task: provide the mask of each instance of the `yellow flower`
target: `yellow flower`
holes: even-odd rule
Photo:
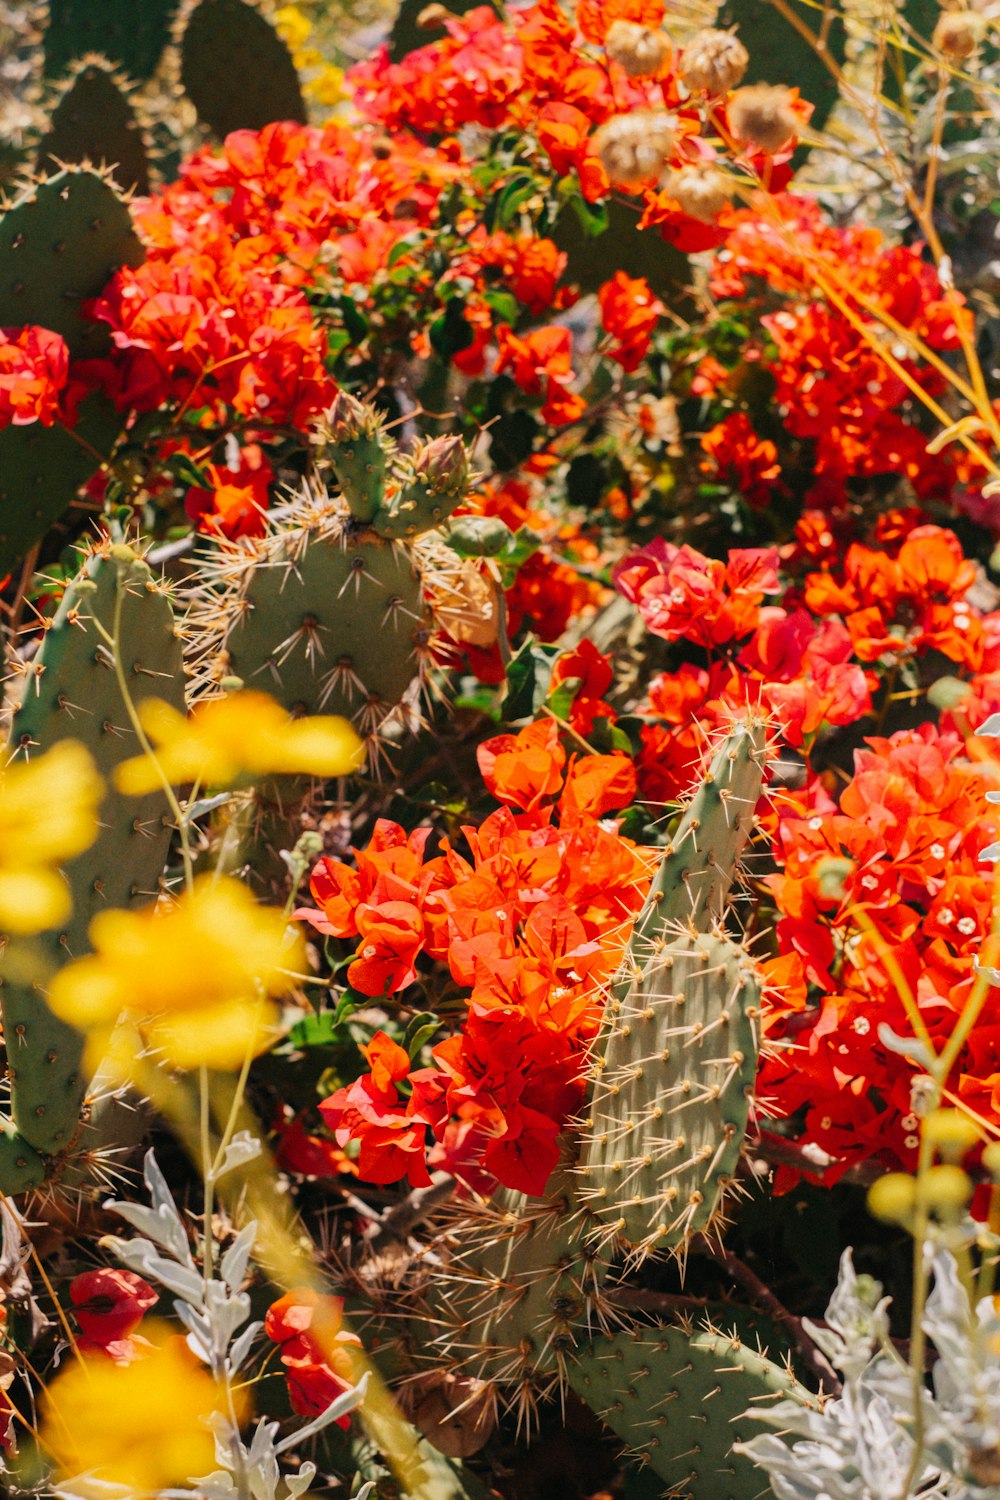
[[[311,33],[313,25],[296,5],[286,5],[279,8],[275,14],[276,28],[291,52],[298,52]]]
[[[245,690],[205,702],[186,717],[161,699],[146,700],[139,711],[143,729],[154,744],[156,760],[144,754],[121,763],[115,771],[115,787],[128,795],[144,795],[162,784],[157,768],[174,786],[196,781],[206,787],[220,788],[234,785],[242,779],[291,773],[329,777],[350,774],[359,768],[364,758],[364,745],[346,719],[323,715],[293,720],[278,703],[265,694]]]
[[[89,1057],[96,1062],[109,1048],[123,1072],[130,1052],[145,1046],[181,1069],[205,1065],[222,1069],[239,1067],[249,1052],[263,1049],[278,1015],[272,998],[288,993],[295,985],[290,973],[305,963],[302,935],[289,932],[282,912],[258,905],[246,887],[233,878],[203,876],[171,906],[151,906],[136,912],[110,910],[99,914],[90,925],[89,937],[95,951],[58,971],[47,997],[53,1012],[90,1035]]]
[[[144,1323],[144,1337],[152,1337],[159,1345],[150,1353],[124,1367],[101,1355],[70,1361],[42,1395],[40,1440],[63,1480],[81,1474],[143,1494],[190,1481],[215,1469],[215,1442],[208,1424],[216,1412],[229,1412],[225,1390],[193,1356],[182,1337],[169,1335],[166,1325],[151,1334]],[[234,1392],[237,1420],[245,1421],[250,1411],[244,1392]]]
[[[321,105],[332,107],[340,102],[346,97],[343,85],[344,75],[343,70],[332,64],[326,64],[316,77],[306,81],[304,88],[306,95]]]
[[[70,892],[57,867],[89,847],[97,833],[97,813],[105,788],[84,745],[67,739],[30,762],[11,764],[0,770],[0,930],[16,934],[40,932],[63,922],[71,912]]]

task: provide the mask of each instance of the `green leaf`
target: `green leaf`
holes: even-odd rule
[[[474,341],[474,332],[464,315],[464,301],[459,297],[453,297],[446,305],[443,313],[430,324],[429,336],[432,347],[441,358],[446,360],[455,354],[471,346]]]
[[[411,1059],[416,1061],[424,1047],[442,1027],[438,1017],[430,1012],[420,1012],[411,1019],[406,1029],[402,1044]]]
[[[534,717],[538,709],[545,703],[549,693],[553,664],[559,653],[558,646],[545,646],[530,636],[509,663],[507,669],[507,690],[502,706],[503,720],[510,721]]]

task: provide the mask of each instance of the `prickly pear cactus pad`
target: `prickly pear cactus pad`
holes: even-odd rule
[[[60,517],[97,467],[97,455],[108,458],[121,431],[121,418],[105,395],[95,392],[81,403],[73,433],[60,426],[46,428],[37,423],[6,428],[0,434],[0,578],[11,571]]]
[[[102,775],[109,780],[115,767],[139,749],[114,662],[117,654],[122,680],[134,706],[148,697],[163,698],[184,710],[182,652],[169,597],[146,563],[129,548],[104,542],[88,560],[69,587],[33,661],[21,673],[8,747],[11,755],[30,757],[67,738],[85,743]],[[138,800],[107,795],[101,814],[101,830],[95,843],[66,868],[73,899],[73,915],[66,928],[44,939],[45,956],[52,967],[88,951],[87,929],[99,910],[145,905],[156,895],[170,840],[170,816],[164,795],[157,793]],[[81,1040],[75,1030],[51,1016],[37,987],[7,980],[0,991],[12,1089],[11,1118],[25,1140],[44,1154],[65,1151],[72,1142],[86,1085],[80,1069]],[[114,652],[107,637],[118,641]]]
[[[760,988],[751,959],[725,936],[690,935],[671,942],[653,940],[643,960],[633,951],[642,968],[624,999],[612,998],[598,1080],[594,1086],[588,1136],[581,1169],[581,1197],[605,1222],[601,1232],[639,1257],[657,1250],[685,1246],[692,1234],[710,1227],[739,1162],[757,1067]]]
[[[732,1181],[746,1128],[759,1050],[757,1019],[761,992],[752,961],[719,925],[722,907],[751,827],[763,777],[764,725],[749,722],[736,728],[718,751],[675,832],[634,929],[625,963],[607,1003],[603,1028],[594,1051],[592,1090],[580,1164],[581,1198],[601,1219],[600,1237],[623,1246],[636,1260],[668,1248],[682,1253],[693,1233],[709,1228]],[[699,928],[710,921],[716,925],[707,933]]]
[[[422,1356],[437,1357],[446,1369],[462,1370],[497,1386],[502,1399],[517,1412],[520,1424],[529,1432],[535,1425],[538,1403],[566,1385],[568,1363],[593,1331],[605,1328],[606,1308],[601,1288],[608,1266],[585,1240],[586,1216],[578,1206],[573,1175],[564,1168],[555,1174],[543,1200],[508,1190],[501,1191],[487,1208],[459,1213],[452,1225],[446,1222],[439,1242],[443,1267],[432,1289],[430,1318],[423,1333]]]
[[[179,0],[97,0],[48,0],[44,39],[44,64],[46,77],[57,77],[87,53],[100,52],[121,66],[131,79],[143,81],[152,75],[169,40],[171,23]]]
[[[128,207],[105,173],[83,166],[65,168],[42,182],[30,184],[0,217],[0,328],[35,324],[63,335],[73,359],[93,357],[103,352],[107,342],[107,330],[80,317],[81,305],[101,291],[115,268],[140,265],[145,254],[133,228]]]
[[[640,1330],[595,1339],[569,1366],[569,1383],[576,1392],[627,1444],[629,1454],[652,1468],[668,1487],[665,1494],[689,1500],[758,1500],[767,1490],[766,1477],[747,1457],[732,1454],[732,1445],[753,1435],[755,1427],[743,1417],[748,1408],[779,1397],[807,1396],[791,1375],[734,1339],[717,1332],[677,1328]]]
[[[221,138],[238,129],[259,129],[276,120],[305,121],[306,115],[298,77],[287,47],[260,9],[244,0],[194,0],[183,8],[178,21],[181,81],[201,120]]]
[[[39,167],[51,171],[53,163],[88,162],[109,169],[116,183],[123,189],[147,192],[149,188],[149,167],[146,144],[138,117],[129,99],[125,77],[116,74],[112,64],[101,56],[83,58],[71,71],[51,112],[49,126],[38,148]]]
[[[63,336],[72,359],[102,355],[108,341],[107,330],[80,317],[82,303],[99,293],[116,267],[139,265],[145,255],[132,227],[129,209],[106,174],[87,167],[69,167],[27,188],[0,216],[0,327],[14,328],[33,323]],[[72,434],[61,426],[11,426],[0,432],[0,578],[10,571],[69,506],[81,486],[109,454],[123,426],[109,400],[97,392],[83,402]]]
[[[420,548],[388,543],[353,521],[341,501],[308,490],[295,501],[264,537],[236,545],[221,543],[208,575],[208,586],[198,590],[189,618],[192,660],[197,692],[210,691],[223,676],[232,675],[278,698],[291,712],[336,714],[352,719],[361,733],[374,737],[387,716],[419,681],[433,623],[423,601]]]

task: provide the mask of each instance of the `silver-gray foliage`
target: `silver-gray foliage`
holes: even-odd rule
[[[826,1314],[826,1326],[809,1324],[809,1332],[844,1378],[843,1394],[818,1411],[788,1401],[751,1414],[773,1430],[737,1447],[766,1470],[776,1500],[1000,1500],[1000,1318],[991,1296],[982,1298],[973,1309],[951,1249],[927,1245],[934,1284],[923,1314],[923,1327],[937,1354],[930,1384],[922,1388],[923,1436],[919,1455],[915,1457],[913,1373],[889,1340],[887,1306],[878,1283],[855,1272],[849,1249],[842,1258],[839,1282]]]

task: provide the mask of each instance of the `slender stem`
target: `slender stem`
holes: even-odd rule
[[[207,1066],[203,1065],[199,1069],[199,1113],[200,1147],[204,1188],[204,1239],[203,1272],[206,1285],[212,1278],[214,1255],[213,1213],[214,1209],[214,1169],[210,1125],[210,1084]]]

